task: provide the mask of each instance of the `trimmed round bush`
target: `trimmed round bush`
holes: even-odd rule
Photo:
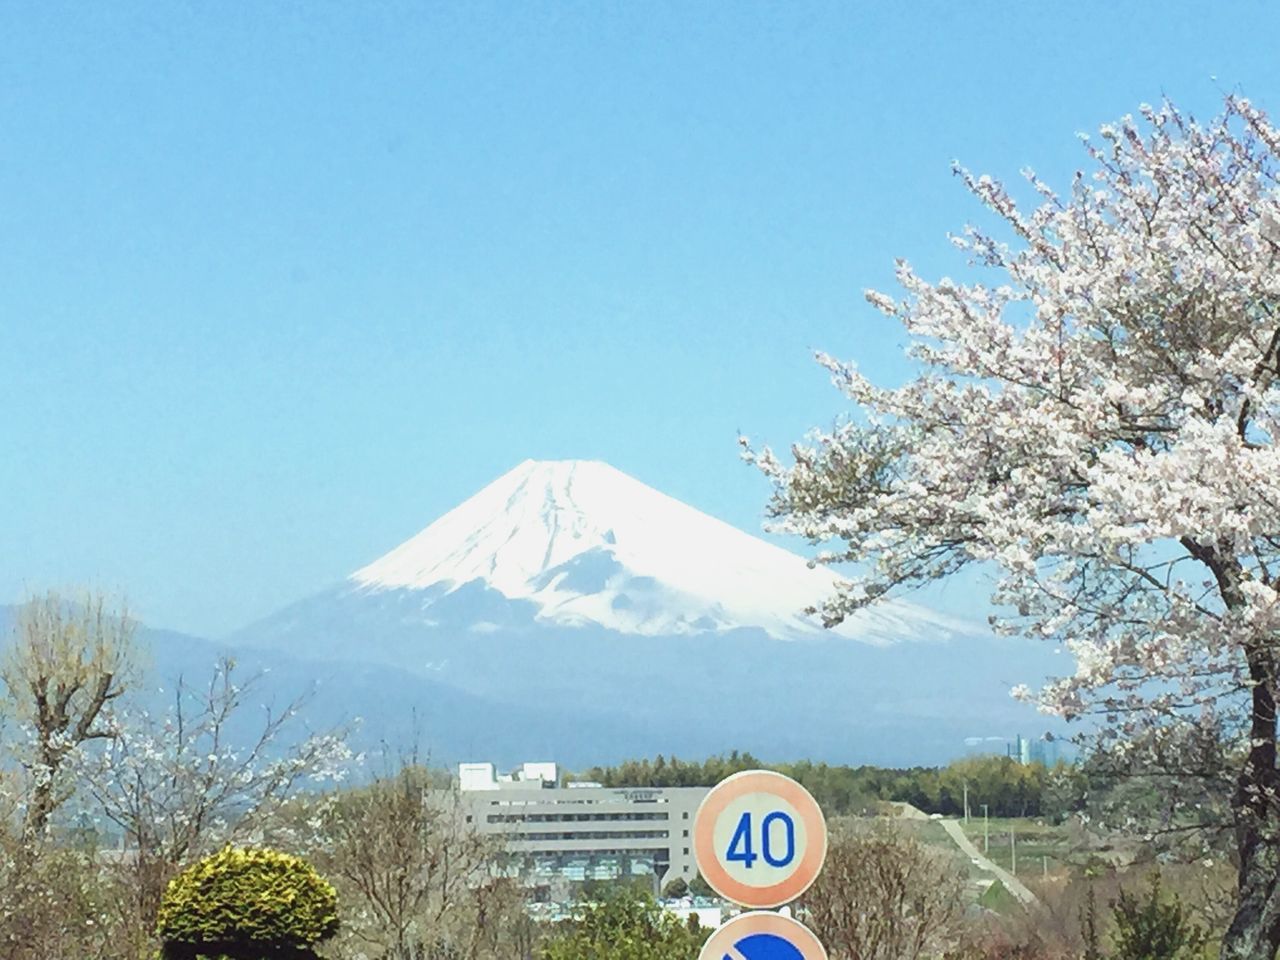
[[[334,888],[305,860],[269,849],[244,849],[228,847],[188,868],[171,881],[161,902],[157,928],[164,946],[163,955],[170,960],[225,957],[234,960],[292,960],[314,956],[313,947],[336,932],[338,926],[337,899]]]

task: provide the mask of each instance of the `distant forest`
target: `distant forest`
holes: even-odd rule
[[[773,769],[802,782],[829,815],[872,813],[882,801],[907,802],[926,812],[951,816],[962,815],[966,783],[971,814],[980,814],[983,803],[992,817],[1045,817],[1057,821],[1084,805],[1085,779],[1079,768],[1060,762],[1051,767],[1038,762],[1024,764],[1004,756],[965,757],[945,767],[882,768],[871,766],[852,767],[805,761],[768,764],[749,754],[736,751],[699,761],[659,755],[653,759],[627,760],[615,766],[590,768],[570,778],[615,787],[712,786],[734,773],[750,769]]]

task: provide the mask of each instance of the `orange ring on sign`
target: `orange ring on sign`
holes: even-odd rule
[[[699,960],[723,960],[725,956],[736,957],[742,956],[735,949],[737,943],[744,938],[756,934],[772,935],[783,939],[797,948],[805,960],[829,960],[824,948],[813,932],[796,920],[776,913],[762,912],[747,912],[731,919],[716,930],[704,945],[699,955]]]
[[[826,856],[827,838],[825,819],[819,806],[810,793],[795,780],[773,771],[756,770],[736,773],[720,783],[705,797],[696,814],[694,826],[694,849],[697,865],[704,879],[716,892],[729,901],[753,908],[774,908],[795,900],[811,886],[821,869]],[[733,878],[724,867],[715,849],[714,834],[717,819],[732,802],[745,794],[766,793],[775,795],[795,809],[804,823],[806,834],[806,848],[798,865],[783,881],[766,886],[752,886]]]

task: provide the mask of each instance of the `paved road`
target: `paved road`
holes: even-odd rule
[[[973,860],[983,869],[996,875],[1009,892],[1025,905],[1039,903],[1034,894],[1014,876],[985,857],[968,838],[964,833],[960,821],[945,819],[939,822],[964,853]]]

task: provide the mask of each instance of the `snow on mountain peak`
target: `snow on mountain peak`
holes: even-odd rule
[[[823,634],[820,623],[800,611],[830,594],[838,576],[828,568],[810,568],[803,558],[732,527],[654,489],[601,461],[525,461],[388,553],[349,577],[360,591],[429,590],[440,596],[476,580],[509,598],[534,602],[539,620],[565,625],[597,624],[628,634],[665,635],[755,627],[783,640]],[[874,642],[951,634],[965,628],[915,605],[889,600],[857,615],[832,632]]]

